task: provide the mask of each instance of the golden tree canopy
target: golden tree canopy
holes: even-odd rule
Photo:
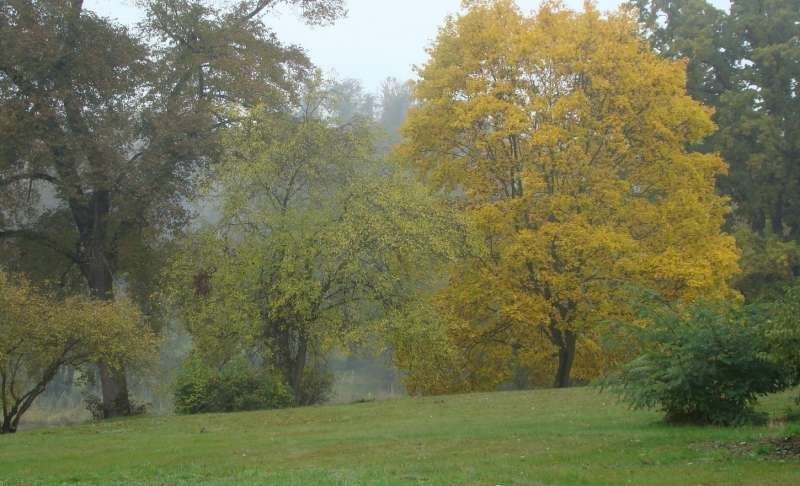
[[[603,15],[589,3],[580,14],[548,3],[531,17],[523,15],[510,0],[465,1],[465,14],[447,20],[430,52],[430,60],[420,70],[415,92],[417,103],[404,128],[405,141],[397,153],[431,185],[464,210],[472,222],[478,242],[472,256],[453,270],[449,286],[439,295],[439,306],[451,324],[450,336],[468,364],[458,388],[491,388],[510,378],[515,366],[531,372],[556,371],[556,385],[567,386],[573,361],[581,378],[594,376],[616,358],[598,346],[600,324],[629,315],[630,288],[634,286],[650,288],[671,299],[690,300],[698,296],[729,295],[728,281],[737,271],[738,251],[733,238],[720,230],[730,204],[715,193],[715,178],[727,168],[718,155],[693,152],[689,147],[714,131],[710,110],[690,98],[685,91],[685,63],[659,58],[637,34],[634,19],[625,12]]]

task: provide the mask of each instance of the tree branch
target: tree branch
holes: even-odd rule
[[[0,179],[0,187],[4,187],[8,185],[12,184],[16,182],[30,180],[28,181],[36,180],[45,181],[55,185],[59,182],[57,178],[50,175],[46,173],[40,172],[36,172],[32,173],[27,173],[19,174],[2,179]]]
[[[64,256],[76,264],[80,265],[81,262],[77,254],[67,250],[62,247],[52,239],[43,234],[28,230],[4,230],[0,229],[0,239],[23,239],[41,244],[51,249]]]
[[[251,11],[238,19],[243,23],[252,19],[261,13],[265,9],[271,5],[276,1],[274,0],[258,0]]]

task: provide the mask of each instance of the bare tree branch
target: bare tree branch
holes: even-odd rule
[[[271,5],[276,1],[274,0],[258,0],[251,11],[239,19],[243,22],[247,22],[258,15],[265,9]]]
[[[0,179],[0,187],[4,187],[13,183],[21,181],[31,181],[35,180],[44,181],[48,182],[52,184],[58,184],[58,179],[46,173],[40,172],[36,172],[32,173],[26,173],[14,175],[6,178]]]

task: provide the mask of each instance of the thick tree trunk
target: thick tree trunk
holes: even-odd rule
[[[105,191],[99,191],[92,195],[89,210],[76,216],[81,238],[81,259],[83,263],[83,272],[86,278],[88,287],[93,298],[100,300],[108,300],[113,299],[113,277],[110,264],[106,255],[105,244],[107,221],[110,210],[110,194]],[[112,369],[105,363],[99,362],[98,369],[100,380],[104,418],[109,418],[131,414],[131,409],[125,373],[124,369]]]
[[[5,415],[3,419],[2,425],[0,425],[0,434],[16,433],[17,428],[14,422],[14,417],[10,415]]]
[[[106,363],[100,362],[98,368],[101,388],[103,415],[105,419],[119,416],[130,415],[131,409],[124,369],[117,370],[109,367]],[[113,285],[111,272],[105,258],[100,251],[89,251],[88,255],[90,260],[87,264],[88,269],[87,276],[89,289],[94,298],[105,300],[113,298]]]
[[[99,362],[98,367],[102,396],[103,418],[111,418],[121,416],[130,415],[131,409],[128,393],[126,377],[124,370],[117,370],[110,367],[105,362]]]
[[[558,348],[558,365],[554,382],[555,388],[562,388],[569,387],[571,383],[571,369],[574,361],[576,348],[576,336],[574,332],[569,330],[562,331],[555,328],[551,328],[551,334],[552,340]]]

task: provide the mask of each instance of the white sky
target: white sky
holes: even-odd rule
[[[390,76],[403,80],[413,78],[412,66],[424,63],[427,57],[425,50],[433,41],[439,27],[446,16],[459,10],[461,0],[346,0],[348,16],[332,26],[322,27],[311,27],[302,23],[291,9],[284,9],[277,15],[264,19],[283,43],[300,45],[305,49],[314,63],[326,71],[335,73],[338,78],[350,78],[359,79],[368,91],[376,90],[385,78]],[[133,0],[85,0],[85,7],[98,13],[129,25],[135,24],[141,17],[141,12],[133,5]],[[540,0],[517,0],[517,4],[525,11],[531,11],[540,4]],[[597,0],[600,10],[614,9],[623,2],[619,0]],[[565,0],[566,5],[580,9],[584,0]],[[730,0],[711,0],[716,5],[727,8]]]

